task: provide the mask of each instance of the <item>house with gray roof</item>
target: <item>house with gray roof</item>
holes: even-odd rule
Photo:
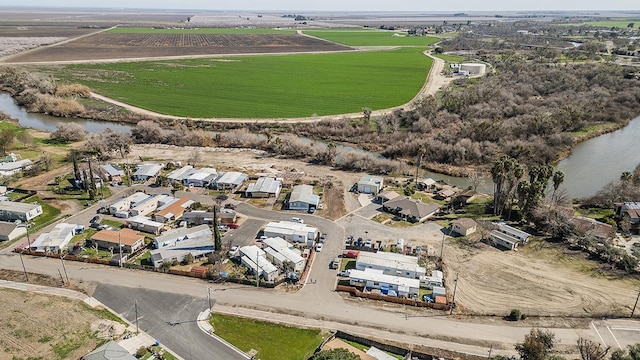
[[[43,210],[41,205],[37,203],[27,203],[8,201],[0,201],[0,221],[11,221],[20,220],[24,222],[29,221],[42,214]]]
[[[138,167],[136,171],[132,176],[133,180],[138,181],[146,181],[150,179],[155,177],[162,169],[163,165],[159,164],[143,164]]]
[[[425,203],[421,201],[405,197],[398,197],[383,204],[383,209],[384,211],[395,215],[409,222],[421,222],[434,215],[441,207],[435,203]]]
[[[210,235],[200,235],[192,237],[186,237],[182,239],[179,239],[165,246],[150,251],[150,258],[155,268],[163,266],[163,264],[172,264],[174,261],[181,262],[190,254],[195,259],[202,258],[214,252],[215,248],[214,241]]]
[[[288,207],[291,210],[302,210],[307,211],[311,209],[315,209],[319,206],[320,199],[319,195],[313,194],[313,186],[304,184],[294,186],[289,198]]]
[[[108,181],[120,181],[124,175],[124,170],[119,167],[118,165],[114,165],[109,163],[102,165],[101,168],[104,172],[106,175]]]
[[[136,360],[136,357],[132,355],[124,348],[115,341],[112,340],[94,350],[81,358],[83,360]]]
[[[357,188],[358,192],[366,194],[371,194],[375,195],[380,192],[383,186],[383,178],[379,176],[369,175],[365,175],[357,182]]]
[[[282,188],[282,180],[270,177],[261,177],[254,183],[250,183],[245,192],[247,197],[256,198],[263,198],[274,197],[278,198]]]
[[[234,191],[239,189],[242,184],[248,180],[248,175],[240,172],[230,172],[221,173],[211,184],[212,189],[225,190],[229,190]]]
[[[188,228],[178,228],[167,231],[158,236],[154,240],[154,244],[157,249],[174,246],[178,242],[197,237],[204,236],[212,237],[212,231],[208,225],[199,225],[194,227]]]
[[[27,231],[26,227],[22,226],[18,226],[15,222],[0,222],[0,241],[11,241],[20,237],[26,235]]]
[[[174,170],[167,174],[167,180],[171,183],[180,183],[182,184],[185,179],[192,173],[195,171],[192,165],[187,165],[180,168]]]

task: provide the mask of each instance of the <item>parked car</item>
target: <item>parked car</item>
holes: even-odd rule
[[[317,252],[321,252],[323,247],[323,244],[322,243],[318,243],[316,246],[315,251]]]
[[[98,229],[99,231],[102,227],[103,226],[98,223],[98,222],[91,222],[90,227],[91,228]]]
[[[237,206],[231,203],[226,203],[224,206],[224,208],[229,209],[235,210]]]
[[[321,234],[319,238],[319,240],[322,244],[323,243],[326,241],[326,234]]]
[[[239,224],[233,223],[227,225],[229,229],[237,229],[239,228]]]
[[[268,237],[263,235],[256,241],[261,242],[267,239]]]
[[[336,275],[338,276],[343,277],[349,277],[350,272],[349,270],[345,270],[340,272]]]
[[[90,221],[91,224],[96,223],[98,223],[100,219],[100,216],[97,216],[97,215],[93,217]]]
[[[226,225],[219,225],[218,228],[220,231],[228,231],[229,229],[230,228]]]
[[[332,262],[330,265],[330,268],[333,269],[338,269],[340,267],[341,261],[342,259],[340,257],[336,257]]]
[[[365,243],[364,242],[364,247],[369,248],[373,247],[372,246],[372,241],[371,239],[367,239]]]
[[[304,220],[300,218],[296,217],[292,217],[291,221],[293,222],[302,223],[300,224],[304,223]]]
[[[308,211],[308,213],[312,214],[315,213],[315,208],[310,208]]]
[[[98,208],[96,212],[100,214],[106,213],[107,211],[107,207],[105,206],[100,206],[102,207]]]

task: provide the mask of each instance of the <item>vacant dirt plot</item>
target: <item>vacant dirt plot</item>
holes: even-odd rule
[[[449,292],[453,291],[454,280],[457,273],[459,277],[455,302],[468,312],[479,314],[507,315],[511,309],[517,308],[529,315],[549,316],[554,315],[578,315],[591,316],[612,314],[628,316],[635,300],[640,281],[622,278],[607,277],[599,272],[597,263],[585,259],[579,254],[565,254],[559,247],[541,242],[536,242],[518,252],[502,251],[484,244],[477,244],[474,248],[455,245],[445,247],[445,274]]]
[[[68,358],[77,359],[94,349],[101,341],[94,335],[96,331],[91,329],[92,324],[99,324],[101,319],[100,313],[92,310],[84,303],[57,296],[51,296],[6,289],[0,289],[0,319],[0,359],[20,359],[25,358],[58,359]]]
[[[305,36],[293,34],[135,34],[100,33],[51,47],[45,48],[11,58],[11,62],[32,62],[98,60],[130,58],[231,54],[269,53],[330,51],[342,51],[350,48],[322,40]]]

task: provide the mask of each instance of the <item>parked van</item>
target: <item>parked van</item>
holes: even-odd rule
[[[330,266],[331,269],[338,269],[340,267],[341,261],[342,259],[340,257],[336,257],[332,262]]]

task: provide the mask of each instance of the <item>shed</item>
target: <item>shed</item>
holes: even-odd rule
[[[371,194],[375,195],[379,193],[383,187],[383,178],[379,176],[369,175],[365,175],[357,182],[357,188],[358,192],[367,194]]]
[[[313,194],[313,187],[310,185],[303,184],[294,186],[289,198],[289,209],[294,210],[302,210],[307,211],[311,209],[316,209],[318,206],[321,198],[317,195]]]

